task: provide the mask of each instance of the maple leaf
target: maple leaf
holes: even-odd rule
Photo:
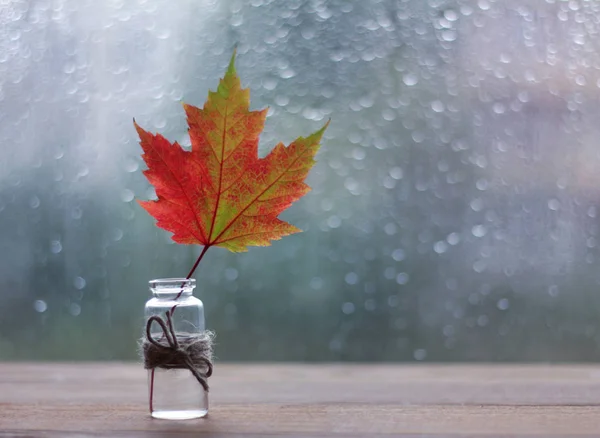
[[[192,149],[186,152],[177,142],[172,144],[162,135],[149,133],[134,122],[144,152],[143,157],[148,167],[144,174],[155,189],[158,199],[154,201],[139,201],[143,208],[157,220],[157,225],[173,234],[172,239],[178,243],[204,245],[203,252],[211,246],[223,247],[235,252],[247,251],[248,246],[269,246],[271,241],[301,230],[279,219],[278,215],[310,190],[304,181],[315,161],[314,157],[319,148],[319,143],[329,121],[319,130],[305,138],[300,136],[287,147],[280,143],[264,158],[258,158],[258,144],[268,110],[249,111],[249,90],[242,88],[234,66],[235,52],[224,77],[220,82],[216,91],[210,91],[207,100],[202,109],[184,103]]]

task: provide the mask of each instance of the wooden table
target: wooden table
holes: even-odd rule
[[[600,436],[600,366],[482,365],[313,365],[287,364],[217,364],[211,383],[211,410],[207,419],[178,422],[151,419],[147,411],[146,372],[137,364],[103,363],[54,364],[30,364],[0,363],[0,437],[83,437],[87,436],[176,437],[208,436],[217,437],[315,436],[320,437],[437,436],[454,437],[523,436],[547,437]]]

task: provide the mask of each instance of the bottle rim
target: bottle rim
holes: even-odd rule
[[[148,281],[150,285],[155,284],[161,284],[170,285],[174,284],[188,286],[195,286],[196,280],[193,278],[159,278]]]
[[[187,279],[185,278],[161,278],[157,279],[149,280],[149,288],[154,294],[163,296],[182,293],[182,294],[187,295],[191,294],[196,285],[196,280],[192,278]]]

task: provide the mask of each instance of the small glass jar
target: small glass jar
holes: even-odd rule
[[[148,369],[149,401],[150,412],[153,418],[180,420],[205,417],[208,412],[208,394],[188,369],[184,368],[167,369],[161,368]],[[174,331],[178,340],[201,334],[205,329],[205,324],[203,303],[192,295],[195,284],[195,279],[170,278],[153,280],[148,283],[153,296],[145,305],[145,312],[146,320],[153,316],[158,316],[167,322],[166,314],[170,311]],[[159,324],[153,323],[150,333],[154,339],[159,340],[165,336]]]

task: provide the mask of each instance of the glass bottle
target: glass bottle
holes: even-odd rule
[[[188,369],[184,368],[168,369],[160,368],[148,369],[149,401],[150,412],[153,418],[179,420],[205,417],[208,412],[208,394]],[[203,303],[192,295],[195,284],[195,279],[171,278],[153,280],[148,283],[153,296],[145,305],[146,322],[150,316],[159,316],[167,323],[166,313],[176,307],[172,314],[173,328],[178,340],[202,333],[205,329],[205,324]],[[150,333],[155,340],[163,339],[164,335],[159,324],[153,322]]]

